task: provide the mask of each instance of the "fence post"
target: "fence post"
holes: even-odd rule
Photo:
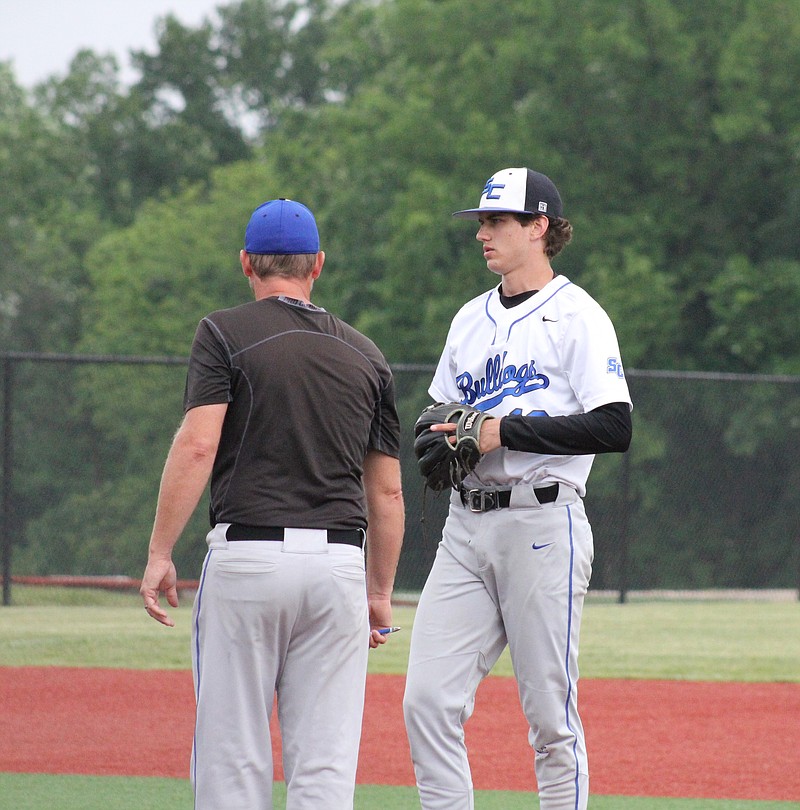
[[[627,600],[629,576],[628,568],[629,564],[628,552],[629,542],[628,534],[629,518],[631,506],[630,489],[630,450],[622,455],[620,482],[622,511],[619,534],[619,593],[618,600],[619,604],[624,604]]]
[[[13,461],[12,456],[12,416],[13,360],[7,356],[3,358],[3,399],[2,432],[3,439],[2,454],[2,498],[1,496],[2,518],[0,525],[0,552],[2,556],[2,575],[3,583],[2,596],[3,606],[11,605],[11,567],[12,545],[11,512],[12,472]]]

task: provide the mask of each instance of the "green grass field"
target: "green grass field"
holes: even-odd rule
[[[582,638],[582,676],[588,678],[641,678],[733,681],[800,682],[800,605],[796,602],[725,601],[662,601],[653,599],[620,605],[599,600],[586,603]],[[0,608],[0,666],[61,666],[188,669],[191,601],[187,598],[175,612],[176,628],[166,629],[147,618],[136,595],[77,589],[48,589],[14,586],[14,605]],[[171,779],[69,776],[0,773],[0,807],[27,810],[51,809],[56,795],[58,810],[121,810],[125,808],[167,806],[175,810],[190,810],[192,802],[188,781]],[[759,802],[593,796],[590,801],[591,810],[784,810],[800,808],[798,802]],[[413,607],[397,607],[394,622],[404,627],[386,645],[370,654],[370,673],[403,674],[414,615]],[[355,810],[402,810],[419,807],[414,788],[358,786]],[[535,810],[539,804],[531,793],[477,791],[475,810]],[[492,674],[511,675],[510,660],[504,654]],[[276,809],[286,806],[283,785],[276,784]]]
[[[55,806],[58,810],[123,810],[161,808],[172,810],[192,810],[192,796],[188,782],[176,779],[69,776],[0,774],[0,807],[17,810],[49,810]],[[669,799],[608,796],[591,796],[590,810],[791,810],[797,810],[798,803]],[[369,786],[357,786],[354,810],[411,810],[419,807],[415,788]],[[536,797],[530,794],[503,791],[477,792],[475,796],[475,810],[536,810],[539,806]],[[285,807],[285,789],[281,783],[276,783],[274,795],[276,810]],[[58,795],[58,803],[54,806],[53,797]]]
[[[639,678],[768,682],[800,682],[800,602],[720,601],[687,602],[650,600],[623,604],[589,600],[584,611],[581,647],[581,676],[588,678]],[[138,595],[79,589],[42,588],[15,586],[12,606],[0,608],[0,665],[114,667],[144,669],[188,669],[192,601],[185,599],[173,614],[177,627],[168,629],[147,618]],[[403,627],[388,643],[370,654],[370,673],[402,674],[405,670],[414,612],[413,607],[395,607],[395,623]],[[506,652],[495,667],[493,675],[512,675],[511,664]]]

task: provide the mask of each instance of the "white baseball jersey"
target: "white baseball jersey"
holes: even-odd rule
[[[502,304],[497,287],[466,303],[453,319],[443,353],[428,392],[436,401],[465,403],[500,418],[508,414],[560,416],[579,414],[613,402],[626,402],[632,407],[613,324],[603,309],[589,294],[561,274],[526,301],[507,310]],[[474,473],[465,480],[465,487],[562,482],[572,487],[583,497],[594,455],[550,455],[513,451],[502,447],[483,458]]]

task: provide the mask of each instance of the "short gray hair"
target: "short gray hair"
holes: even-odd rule
[[[308,277],[313,269],[317,254],[267,254],[247,253],[251,265],[256,275],[262,280],[271,276],[286,277],[304,279]]]

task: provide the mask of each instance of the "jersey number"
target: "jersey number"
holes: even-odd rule
[[[539,410],[534,410],[525,415],[527,416],[546,416],[548,415],[545,411]],[[522,415],[522,408],[517,408],[513,410],[507,415]]]

